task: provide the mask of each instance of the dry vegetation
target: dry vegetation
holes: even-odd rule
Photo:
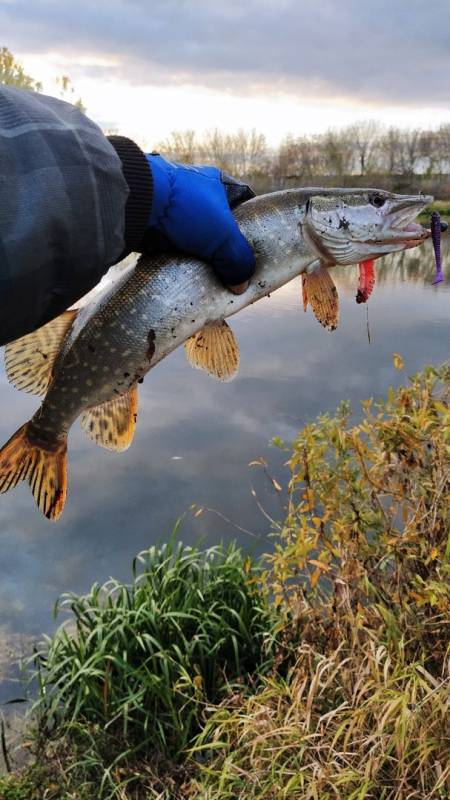
[[[215,758],[204,768],[196,797],[210,800],[280,798],[331,798],[399,800],[450,797],[450,371],[430,369],[381,404],[366,403],[363,423],[348,427],[348,411],[344,405],[335,418],[323,417],[301,431],[290,459],[289,511],[266,577],[271,582],[275,601],[284,620],[284,647],[280,650],[278,667],[254,695],[233,697],[208,721],[201,743],[209,743]]]

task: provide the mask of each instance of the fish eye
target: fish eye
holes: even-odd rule
[[[374,194],[369,197],[369,201],[374,207],[378,208],[382,207],[385,203],[386,202],[386,198],[382,196],[383,195],[376,193],[378,194]]]

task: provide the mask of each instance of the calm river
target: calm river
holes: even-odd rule
[[[52,606],[59,593],[67,591],[86,592],[94,581],[102,582],[111,575],[127,580],[133,555],[153,542],[166,540],[179,516],[186,515],[179,536],[188,543],[202,539],[206,545],[237,537],[243,547],[257,552],[270,547],[270,524],[260,509],[281,519],[284,503],[262,470],[248,464],[261,455],[268,460],[271,474],[282,484],[286,474],[281,451],[269,445],[273,435],[291,441],[300,426],[321,412],[334,409],[341,399],[350,399],[357,412],[360,399],[385,393],[387,387],[405,378],[392,367],[392,353],[400,352],[410,373],[429,363],[439,363],[449,358],[450,328],[450,251],[444,236],[444,267],[447,261],[447,283],[433,288],[434,259],[431,246],[377,261],[377,284],[367,306],[356,304],[357,268],[342,268],[333,272],[340,296],[341,318],[338,330],[332,333],[323,330],[310,311],[303,313],[299,279],[229,320],[241,347],[240,375],[230,384],[221,384],[188,366],[181,348],[152,371],[140,389],[140,405],[135,442],[126,453],[116,455],[95,446],[75,424],[69,438],[69,495],[65,513],[57,525],[48,522],[39,514],[28,488],[23,485],[0,498],[0,703],[18,694],[12,678],[11,660],[21,649],[30,650],[33,639],[54,629]],[[36,410],[38,399],[11,389],[0,369],[0,442],[5,441]],[[211,509],[196,517],[189,509],[192,504]]]

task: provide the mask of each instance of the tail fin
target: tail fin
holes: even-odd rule
[[[67,492],[67,440],[57,443],[55,447],[45,446],[40,442],[34,441],[33,437],[29,432],[29,423],[25,423],[4,446],[0,451],[0,492],[3,493],[14,487],[22,480],[28,480],[34,499],[42,512],[49,520],[58,520],[64,508]]]

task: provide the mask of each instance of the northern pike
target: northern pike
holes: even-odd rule
[[[246,201],[234,211],[237,222],[256,253],[256,271],[247,292],[236,296],[220,284],[208,265],[192,257],[175,253],[141,258],[81,309],[67,312],[38,330],[6,346],[5,357],[8,380],[18,389],[45,396],[41,406],[29,422],[22,426],[0,451],[0,492],[5,492],[27,479],[37,505],[48,519],[56,520],[63,512],[67,491],[67,438],[70,427],[80,415],[82,428],[97,444],[118,451],[129,447],[134,434],[138,402],[137,387],[148,371],[184,342],[189,363],[223,380],[230,380],[238,370],[239,352],[235,338],[225,319],[284,285],[302,272],[305,296],[323,325],[332,329],[337,325],[338,297],[328,269],[335,265],[350,265],[418,245],[431,234],[413,219],[432,197],[398,195],[378,190],[302,188],[272,193]]]

